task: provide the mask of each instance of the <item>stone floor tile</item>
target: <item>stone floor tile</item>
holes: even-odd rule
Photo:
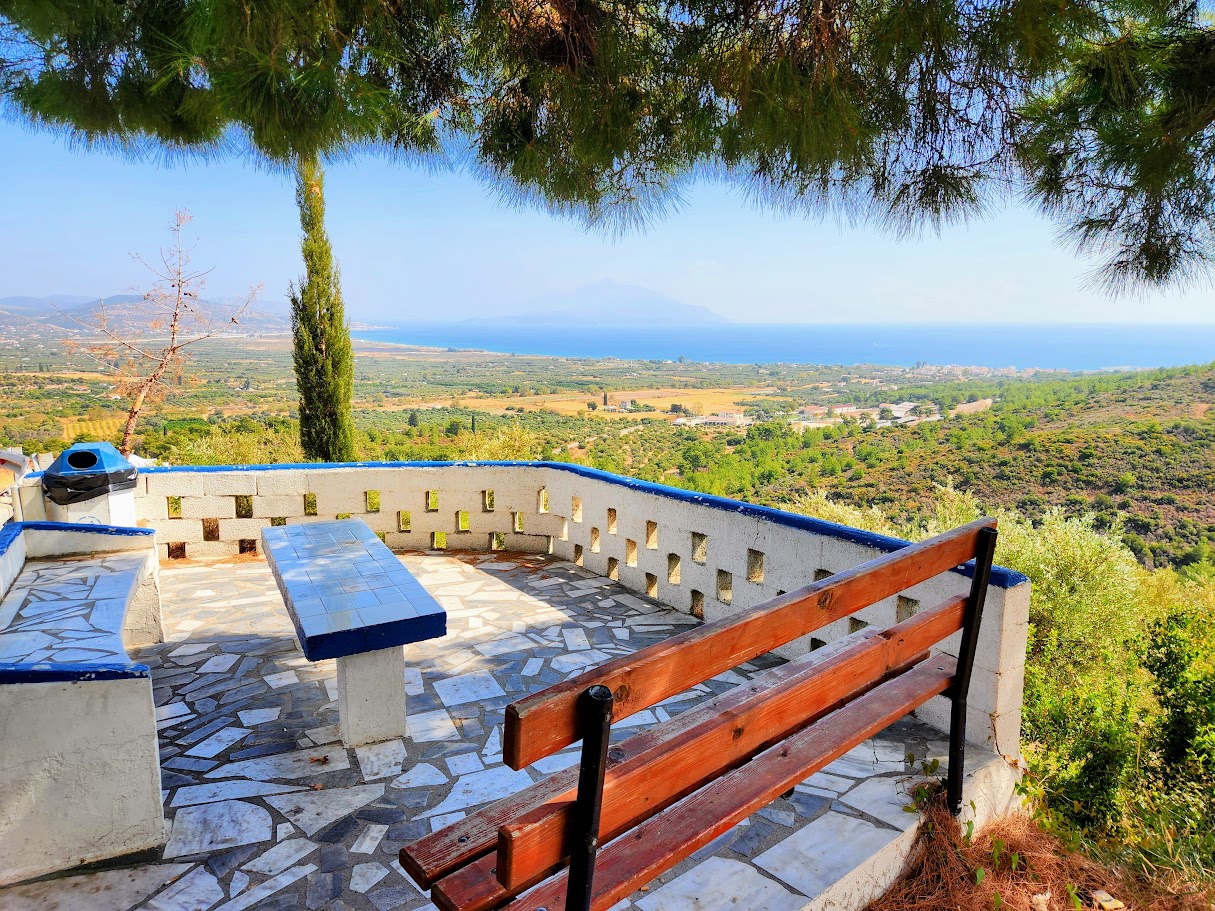
[[[304,838],[291,838],[280,842],[254,859],[243,865],[242,870],[271,876],[276,875],[310,854],[319,847],[314,843]]]
[[[754,864],[811,898],[836,882],[861,862],[871,856],[899,835],[897,831],[877,827],[869,822],[832,811],[818,818],[754,859]]]
[[[381,783],[344,788],[330,789],[267,797],[266,802],[277,809],[292,822],[310,836],[337,820],[352,813],[373,800],[383,796],[385,785]]]
[[[406,746],[401,740],[392,740],[384,742],[357,747],[356,752],[361,773],[365,782],[384,777],[400,775],[406,758]]]
[[[354,892],[365,893],[371,888],[380,882],[389,872],[386,868],[375,862],[357,864],[351,871],[350,887]]]
[[[190,870],[190,864],[155,864],[100,872],[15,886],[0,890],[0,906],[6,911],[76,911],[81,908],[90,911],[127,911],[172,880]]]
[[[143,906],[144,911],[206,911],[225,898],[225,894],[217,879],[203,867],[198,867],[163,890]]]
[[[227,800],[196,806],[185,807],[177,812],[173,820],[172,834],[164,851],[164,857],[170,858],[208,853],[269,840],[272,836],[271,816],[262,806],[239,800]]]
[[[480,701],[506,695],[504,691],[497,681],[490,673],[483,671],[475,672],[439,680],[434,683],[434,689],[444,704],[449,707],[476,701]]]
[[[914,785],[915,779],[906,779],[895,777],[879,777],[867,779],[840,797],[839,802],[843,805],[880,820],[900,830],[906,830],[918,820],[918,813],[908,812],[905,808],[911,805],[913,799],[909,796],[909,789]]]
[[[753,868],[737,860],[712,857],[668,883],[654,890],[634,903],[644,911],[704,911],[709,908],[733,911],[800,911],[806,900],[785,888],[779,883],[765,877]]]

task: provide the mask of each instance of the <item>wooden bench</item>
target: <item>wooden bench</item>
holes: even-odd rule
[[[351,519],[263,528],[262,545],[308,661],[337,658],[339,729],[344,744],[350,747],[402,737],[406,735],[403,645],[446,635],[446,612],[361,519]]]
[[[503,744],[504,762],[517,770],[582,739],[581,762],[408,845],[399,852],[403,868],[443,911],[607,909],[820,769],[935,696],[946,693],[952,700],[947,791],[956,814],[961,802],[967,691],[996,539],[995,520],[983,519],[929,540],[906,547],[723,620],[704,624],[506,706]],[[610,725],[729,669],[973,559],[972,588],[885,630],[869,628],[769,671],[697,707],[608,748]],[[959,659],[930,655],[931,647],[962,630]]]

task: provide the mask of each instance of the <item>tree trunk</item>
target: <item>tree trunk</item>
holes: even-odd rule
[[[352,460],[355,456],[352,415],[353,379],[353,353],[340,290],[339,273],[333,262],[332,248],[324,227],[323,172],[317,159],[302,158],[297,161],[297,183],[296,196],[303,232],[301,245],[306,274],[290,289],[293,335],[293,357],[299,397],[299,417],[302,448],[308,458],[331,462]]]

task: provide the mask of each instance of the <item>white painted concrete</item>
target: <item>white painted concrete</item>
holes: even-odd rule
[[[337,658],[339,728],[342,741],[348,748],[406,737],[406,699],[404,685],[404,652],[401,646]]]
[[[165,842],[152,688],[150,678],[64,683],[21,683],[0,685],[0,738],[4,759],[0,764],[0,884],[17,882],[54,871],[156,847]]]

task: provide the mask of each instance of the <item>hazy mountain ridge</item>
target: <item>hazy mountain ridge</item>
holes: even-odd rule
[[[78,295],[60,295],[44,297],[16,296],[0,298],[0,334],[50,335],[71,337],[89,335],[89,327],[97,324],[101,309],[105,308],[107,321],[119,331],[146,331],[148,312],[141,294],[116,294],[100,299],[84,298]],[[291,326],[288,305],[272,301],[257,301],[240,315],[234,331],[242,335],[280,334],[290,332]],[[201,299],[197,305],[203,321],[222,324],[230,318],[238,304],[229,300]]]
[[[496,314],[472,318],[477,322],[552,325],[609,326],[635,323],[653,325],[696,325],[708,323],[719,324],[730,322],[705,306],[689,304],[646,287],[606,280],[585,285],[569,291],[549,294],[518,303]]]

